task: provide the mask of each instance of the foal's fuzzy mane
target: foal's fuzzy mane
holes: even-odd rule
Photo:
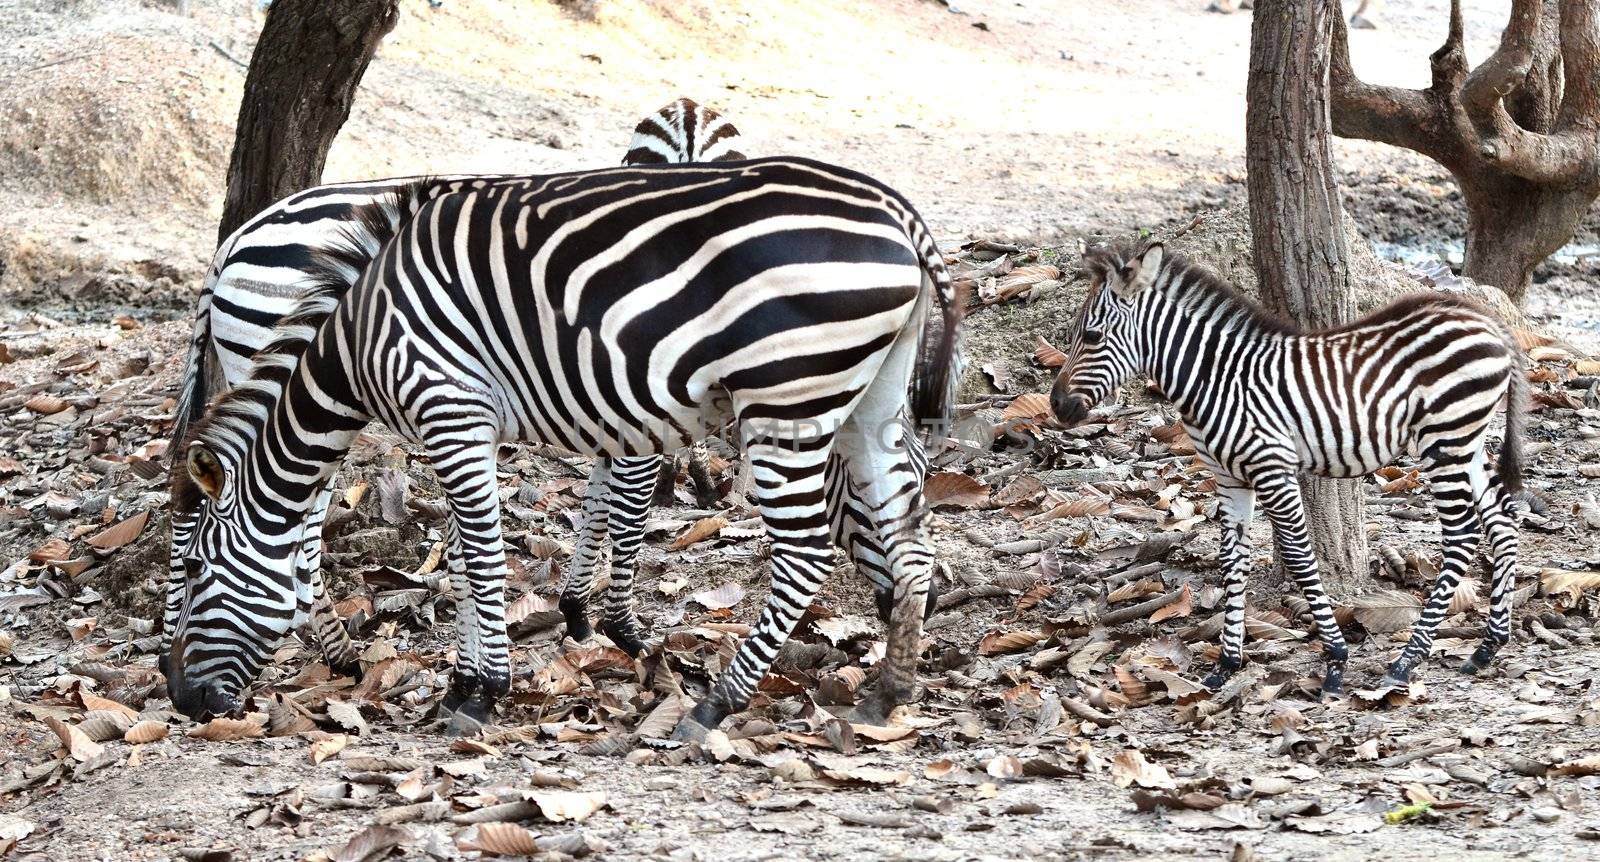
[[[1241,319],[1270,332],[1291,335],[1305,334],[1305,330],[1295,322],[1269,311],[1237,289],[1233,284],[1210,268],[1164,245],[1160,271],[1153,277],[1158,289],[1177,300],[1192,302],[1209,302],[1221,307]],[[1085,253],[1082,264],[1093,274],[1105,278],[1118,274],[1123,268],[1136,261],[1155,243],[1149,239],[1137,242],[1115,241],[1095,246]]]

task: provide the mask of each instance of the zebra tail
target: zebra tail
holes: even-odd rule
[[[960,378],[960,334],[964,308],[964,302],[951,278],[936,244],[920,219],[914,219],[915,237],[920,252],[924,276],[939,307],[938,315],[927,314],[925,321],[919,358],[913,375],[912,414],[918,427],[937,436],[943,435],[949,425],[955,399],[955,390]]]
[[[1513,343],[1513,365],[1508,383],[1504,440],[1500,450],[1497,468],[1500,480],[1507,491],[1514,495],[1524,493],[1522,442],[1524,434],[1528,383],[1523,351]]]

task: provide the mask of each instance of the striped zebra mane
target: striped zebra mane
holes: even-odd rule
[[[438,183],[426,176],[397,190],[386,200],[355,208],[351,221],[326,248],[319,249],[296,305],[276,323],[269,341],[253,356],[250,371],[242,382],[216,399],[172,457],[181,458],[193,442],[201,442],[222,458],[228,453],[242,454],[266,420],[312,340],[343,298],[407,217],[415,213]],[[185,468],[172,470],[171,500],[175,510],[186,511],[198,504],[200,492]]]
[[[1266,309],[1212,269],[1180,252],[1165,246],[1160,271],[1151,277],[1155,288],[1182,304],[1207,308],[1227,319],[1240,321],[1250,327],[1287,335],[1305,334],[1305,330],[1299,324]],[[1116,241],[1095,246],[1085,253],[1082,264],[1101,278],[1119,277],[1124,268],[1141,257],[1156,241],[1147,239],[1136,242]]]

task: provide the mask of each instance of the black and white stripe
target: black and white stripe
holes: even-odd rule
[[[279,638],[310,610],[311,597],[295,566],[308,517],[359,429],[375,418],[420,445],[437,472],[452,514],[448,561],[459,609],[459,658],[444,709],[458,729],[482,721],[509,684],[503,593],[505,565],[493,460],[499,443],[527,439],[612,458],[664,452],[734,419],[753,467],[759,511],[772,541],[772,590],[760,620],[714,688],[678,728],[683,737],[699,736],[748,699],[833,565],[823,477],[830,454],[836,456],[852,492],[868,509],[896,591],[888,652],[877,689],[858,709],[858,718],[878,721],[911,696],[922,620],[934,566],[905,400],[915,383],[912,418],[943,421],[961,306],[926,227],[900,195],[861,174],[804,159],[763,159],[735,164],[644,167],[460,183],[421,202],[329,315],[319,304],[286,320],[245,381],[217,403],[199,426],[177,500],[197,504],[199,518],[184,561],[188,576],[170,661],[175,704],[190,715],[230,708]]]
[[[1433,639],[1486,528],[1494,569],[1488,636],[1461,670],[1470,674],[1486,666],[1510,635],[1510,602],[1518,540],[1510,502],[1520,488],[1521,401],[1526,383],[1519,353],[1503,326],[1488,312],[1463,298],[1445,294],[1419,294],[1396,301],[1346,326],[1310,333],[1267,315],[1211,272],[1157,245],[1100,247],[1085,257],[1094,279],[1074,332],[1068,360],[1051,393],[1055,413],[1069,425],[1083,420],[1092,407],[1135,373],[1148,375],[1180,410],[1199,457],[1217,476],[1227,596],[1220,663],[1207,684],[1217,686],[1242,664],[1246,577],[1251,566],[1246,532],[1258,503],[1273,524],[1281,560],[1305,593],[1328,663],[1323,689],[1330,695],[1340,692],[1347,649],[1318,575],[1297,483],[1298,471],[1348,478],[1374,472],[1409,450],[1419,457],[1435,498],[1444,533],[1444,563],[1409,643],[1388,670],[1383,686],[1402,684],[1430,652]],[[1502,397],[1508,400],[1506,432],[1496,469],[1485,448],[1488,425]]]

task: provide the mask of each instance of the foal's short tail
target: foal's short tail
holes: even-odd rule
[[[1499,453],[1498,468],[1499,477],[1506,491],[1515,495],[1524,492],[1522,446],[1526,414],[1527,374],[1523,352],[1513,342],[1513,361],[1507,388],[1506,416],[1504,440]]]

